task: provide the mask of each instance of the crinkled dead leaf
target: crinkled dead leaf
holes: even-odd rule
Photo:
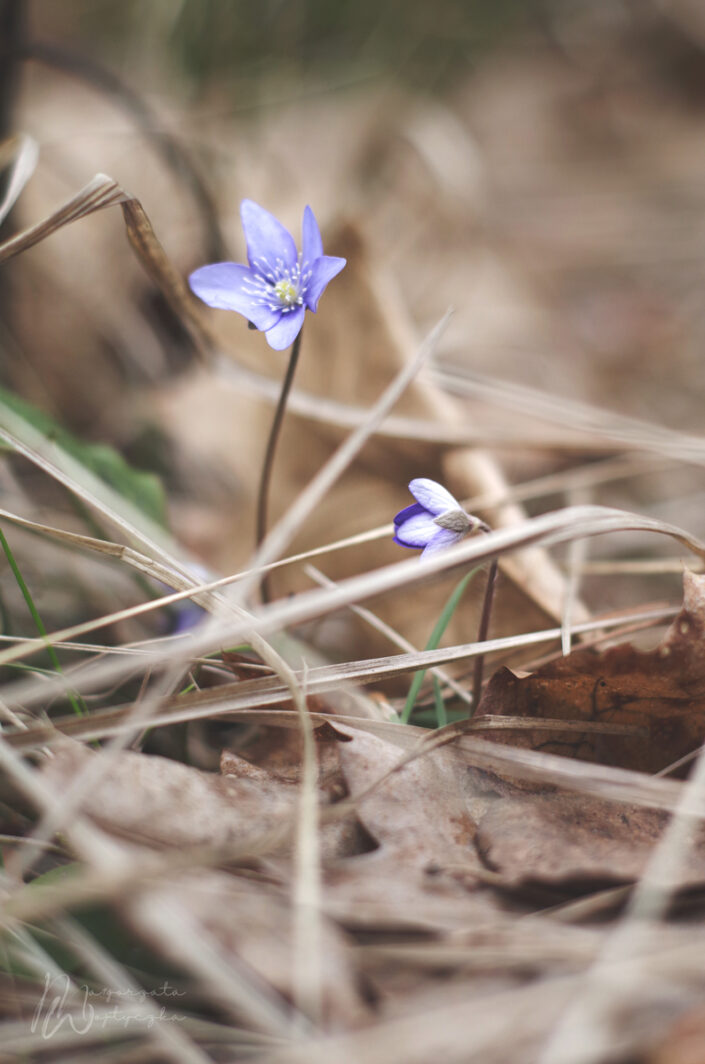
[[[487,918],[495,903],[481,891],[476,893],[482,871],[474,849],[475,822],[468,809],[464,773],[444,749],[433,751],[410,763],[376,787],[357,804],[358,817],[371,838],[378,844],[374,851],[333,863],[325,872],[325,908],[348,925],[367,928],[379,927],[440,929],[468,925]],[[339,747],[342,770],[352,799],[363,792],[397,764],[402,752],[397,745],[372,734],[336,724],[336,728],[353,737],[351,742]]]
[[[652,652],[641,652],[626,643],[601,653],[581,649],[521,679],[505,668],[493,676],[477,714],[625,725],[632,728],[631,734],[599,734],[587,731],[551,736],[544,731],[488,732],[490,740],[646,773],[655,773],[701,747],[705,731],[705,578],[685,573],[684,605],[660,645]],[[567,795],[536,783],[518,785],[513,781],[473,771],[473,777],[500,797],[490,804],[480,821],[477,840],[478,850],[491,869],[501,873],[504,883],[513,886],[530,882],[591,885],[630,882],[641,876],[655,844],[662,836],[669,817],[661,811],[606,801],[596,797]],[[682,886],[705,883],[705,830],[694,821]]]
[[[123,750],[109,762],[83,803],[85,812],[104,829],[141,844],[174,847],[213,845],[217,847],[253,841],[273,830],[293,822],[298,792],[298,770],[287,771],[286,765],[293,762],[292,749],[298,734],[287,729],[272,729],[273,770],[259,766],[231,752],[223,753],[220,775],[187,766],[167,758]],[[90,761],[102,755],[68,739],[57,747],[55,756],[44,764],[43,772],[48,782],[63,790]],[[342,790],[335,749],[338,742],[332,727],[323,729],[318,743],[320,799],[325,802],[341,796]],[[353,818],[322,827],[322,847],[325,855],[335,857],[365,848]],[[283,733],[285,740],[276,742]]]
[[[266,781],[204,772],[165,758],[125,750],[111,760],[85,800],[85,810],[101,827],[141,843],[175,847],[211,843],[217,845],[251,837],[276,826],[292,811],[292,789],[273,777]],[[57,749],[56,756],[44,764],[43,772],[49,783],[61,790],[86,766],[88,761],[101,755],[69,740]]]
[[[625,643],[601,653],[578,649],[568,656],[541,667],[528,677],[518,677],[506,668],[497,672],[488,686],[477,714],[613,723],[630,726],[634,732],[626,735],[583,733],[552,738],[544,732],[490,733],[492,740],[653,774],[698,749],[705,736],[705,577],[686,572],[684,580],[684,605],[660,645],[651,652],[642,652]]]
[[[618,804],[590,797],[559,794],[525,794],[515,799],[505,798],[492,802],[479,824],[477,843],[479,852],[490,868],[500,872],[505,885],[517,886],[531,882],[587,886],[604,886],[633,881],[641,875],[652,850],[665,828],[668,818],[663,812]],[[705,830],[694,828],[698,844],[690,849],[687,874],[682,886],[705,883]]]

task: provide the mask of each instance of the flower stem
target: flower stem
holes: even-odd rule
[[[292,344],[289,362],[283,382],[268,440],[259,484],[256,514],[256,545],[258,549],[266,537],[267,528],[268,496],[275,453],[287,402],[293,381],[298,361],[303,331],[301,330]],[[270,602],[270,595],[268,577],[264,576],[261,586],[261,595],[264,603]]]
[[[498,563],[496,559],[491,562],[489,569],[477,638],[478,643],[484,642],[487,638],[498,569]],[[481,698],[484,663],[484,655],[480,654],[475,660],[472,697],[472,716],[476,713]]]

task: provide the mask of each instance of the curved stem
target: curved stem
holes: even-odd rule
[[[258,549],[266,537],[269,487],[274,458],[288,397],[293,381],[298,361],[303,331],[303,328],[297,336],[291,348],[289,362],[282,386],[267,444],[258,490],[256,516],[256,545]],[[266,603],[270,600],[268,577],[264,577],[261,586],[262,601]]]
[[[496,559],[490,564],[477,638],[478,643],[484,642],[487,638],[498,568],[498,563]],[[480,654],[475,660],[473,683],[471,715],[476,713],[481,698],[484,663],[484,655]]]

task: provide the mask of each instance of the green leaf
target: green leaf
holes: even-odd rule
[[[35,877],[27,884],[27,889],[34,889],[41,887],[60,885],[69,880],[76,878],[83,871],[83,866],[78,862],[71,862],[58,865]]]
[[[113,447],[99,443],[90,443],[76,438],[51,417],[25,400],[0,387],[0,402],[60,447],[154,521],[165,527],[167,523],[166,498],[162,483],[156,474],[133,469]]]
[[[48,642],[46,629],[40,616],[28,587],[25,581],[4,533],[0,529],[0,546],[6,557],[39,634],[45,641],[47,654],[57,674],[63,674],[62,668],[53,646]],[[87,714],[87,709],[80,695],[76,696],[67,688],[67,697],[76,715],[82,716]]]

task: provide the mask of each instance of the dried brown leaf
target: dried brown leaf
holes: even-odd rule
[[[435,750],[406,765],[357,803],[358,818],[378,847],[371,852],[340,861],[326,868],[324,906],[346,924],[358,927],[383,927],[436,929],[463,926],[486,920],[495,903],[486,895],[472,892],[478,885],[479,866],[473,843],[476,825],[467,805],[469,795],[465,789],[466,775],[445,749]],[[350,743],[338,747],[343,773],[352,796],[362,793],[400,761],[400,749],[394,742],[336,723],[336,728],[353,737]]]
[[[552,740],[543,732],[530,730],[516,735],[492,734],[495,741],[649,773],[657,772],[699,748],[705,734],[705,577],[686,572],[684,604],[661,644],[652,652],[642,652],[625,643],[601,653],[580,650],[542,667],[528,677],[519,678],[505,668],[494,675],[479,708],[479,716],[484,715],[615,723],[633,727],[632,735],[584,733]]]
[[[663,812],[607,802],[593,797],[558,794],[523,794],[519,799],[504,798],[494,801],[480,821],[477,840],[478,850],[489,867],[501,873],[504,883],[513,886],[534,882],[566,885],[603,886],[633,881],[643,873],[651,851],[660,838],[668,819]],[[682,886],[705,883],[705,830],[699,828],[697,848],[691,847],[687,878],[683,880]]]
[[[660,645],[652,652],[641,652],[626,643],[599,654],[579,650],[520,679],[505,668],[492,679],[477,717],[563,720],[578,729],[574,735],[557,733],[548,740],[544,729],[487,734],[491,740],[531,750],[564,755],[588,762],[652,774],[700,747],[705,733],[705,578],[686,573],[684,605]],[[665,830],[668,817],[663,811],[607,802],[595,796],[567,796],[538,781],[519,790],[515,781],[480,775],[501,798],[490,805],[479,824],[478,849],[488,864],[513,886],[526,882],[611,884],[631,881],[643,875],[649,856]],[[705,882],[705,827],[694,820],[686,867],[680,881],[681,887]],[[631,734],[600,734],[589,730],[598,722],[631,727]]]
[[[179,847],[208,843],[216,845],[251,838],[280,824],[291,812],[294,795],[291,788],[275,778],[252,780],[244,773],[238,776],[207,773],[168,759],[125,750],[113,759],[87,801],[85,811],[103,828],[144,844]],[[49,782],[64,789],[88,761],[102,755],[69,741],[56,750],[56,756],[44,763],[43,772]]]
[[[273,830],[293,824],[301,778],[301,742],[299,730],[272,728],[257,732],[247,751],[255,761],[224,750],[221,759],[221,774],[205,772],[169,759],[128,751],[112,759],[98,785],[92,789],[85,811],[104,829],[142,844],[163,847],[226,846],[253,841]],[[339,799],[345,792],[336,749],[350,739],[326,722],[315,730],[319,769],[319,792],[323,803]],[[320,833],[323,858],[329,860],[363,851],[368,845],[353,815],[324,824]],[[43,771],[49,781],[64,789],[90,760],[101,755],[70,740],[64,740],[56,750],[56,756],[46,762]]]

